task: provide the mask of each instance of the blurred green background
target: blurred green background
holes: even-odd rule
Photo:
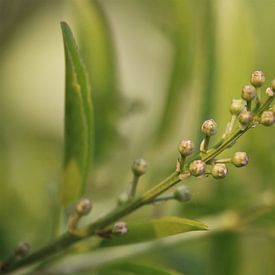
[[[97,0],[58,0],[0,0],[0,7],[0,252],[0,258],[6,258],[21,240],[27,240],[35,250],[53,239],[53,226],[57,205],[57,190],[62,168],[64,91],[64,58],[62,38],[59,22],[64,19],[72,26],[91,80],[95,115],[96,146],[87,194],[94,202],[94,211],[84,223],[94,219],[114,206],[117,198],[126,188],[131,176],[129,168],[134,158],[143,157],[149,162],[149,171],[140,184],[140,193],[173,171],[177,154],[177,144],[181,138],[192,138],[198,147],[201,138],[200,125],[206,119],[213,118],[218,122],[220,136],[230,116],[228,109],[232,98],[238,98],[243,85],[249,82],[251,72],[258,68],[264,71],[268,82],[275,76],[275,49],[273,44],[275,40],[274,1],[268,0]],[[266,128],[260,126],[243,137],[225,156],[229,156],[236,150],[247,151],[250,157],[250,165],[242,170],[231,168],[226,179],[218,181],[211,179],[193,180],[188,183],[193,196],[192,201],[184,205],[173,202],[164,205],[148,207],[126,219],[130,221],[168,214],[193,218],[208,223],[212,232],[202,235],[198,232],[168,239],[163,242],[129,247],[107,252],[103,257],[101,251],[74,260],[74,274],[97,274],[101,269],[114,261],[132,261],[144,264],[165,267],[183,274],[228,274],[275,275],[275,211],[271,210],[240,230],[218,230],[233,220],[238,213],[252,213],[254,206],[266,201],[275,190],[274,127]],[[56,268],[58,274],[66,273],[60,263]]]

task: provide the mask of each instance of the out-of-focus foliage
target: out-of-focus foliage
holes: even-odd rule
[[[133,159],[143,156],[149,163],[149,172],[140,182],[139,193],[146,189],[174,169],[178,141],[182,138],[192,138],[198,145],[201,138],[200,125],[204,119],[215,118],[219,127],[218,134],[222,134],[226,123],[230,117],[228,109],[231,99],[239,97],[241,87],[249,81],[250,73],[255,69],[263,69],[269,82],[275,75],[273,37],[275,33],[275,23],[273,19],[274,1],[238,0],[151,0],[99,0],[61,1],[0,0],[0,179],[1,189],[0,212],[0,257],[5,258],[21,240],[28,240],[34,250],[52,240],[53,224],[57,206],[57,188],[62,172],[64,88],[64,55],[59,22],[65,20],[72,26],[91,80],[95,109],[95,156],[92,174],[88,183],[87,194],[91,194],[94,204],[93,212],[84,223],[94,219],[114,206],[118,195],[125,189],[130,178],[130,165]],[[275,271],[274,211],[269,212],[243,229],[236,231],[231,230],[210,234],[216,227],[216,217],[228,213],[246,213],[250,216],[254,206],[264,201],[275,192],[275,183],[274,128],[259,127],[247,134],[234,146],[235,150],[247,151],[250,158],[249,166],[244,169],[229,169],[229,174],[224,180],[216,181],[210,178],[190,181],[190,189],[193,194],[192,200],[183,206],[173,201],[160,206],[148,206],[127,218],[128,223],[149,220],[152,216],[172,215],[201,220],[209,224],[210,232],[199,237],[189,234],[157,244],[123,248],[102,260],[102,254],[88,254],[82,261],[84,272],[79,265],[76,274],[96,274],[97,268],[106,267],[114,261],[133,262],[137,257],[142,265],[153,266],[188,274],[262,274],[273,275]],[[232,224],[235,214],[226,216],[222,222]],[[234,151],[227,151],[224,156],[230,156]]]

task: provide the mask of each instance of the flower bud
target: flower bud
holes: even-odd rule
[[[193,161],[190,165],[189,168],[190,173],[194,176],[200,176],[204,174],[206,169],[206,164],[201,160],[197,160]]]
[[[191,200],[192,196],[190,192],[186,186],[182,186],[178,188],[174,191],[174,193],[173,194],[175,199],[180,202],[185,202]]]
[[[137,159],[133,162],[132,166],[132,170],[135,176],[139,176],[138,177],[146,173],[147,169],[147,162],[143,159]]]
[[[183,156],[187,156],[191,154],[192,154],[194,147],[194,145],[192,141],[190,140],[182,140],[179,144],[178,149],[179,153]]]
[[[28,255],[26,254],[28,254],[30,250],[30,246],[26,241],[22,241],[18,246],[15,251],[15,255],[20,257],[24,257]]]
[[[275,96],[275,94],[274,90],[270,87],[269,86],[266,90],[266,94],[268,97],[272,97]]]
[[[233,115],[239,115],[240,113],[243,109],[244,105],[242,100],[240,99],[233,99],[231,103],[230,109],[230,113]]]
[[[85,198],[84,198],[82,199],[81,199],[78,203],[75,208],[76,213],[80,216],[83,216],[89,214],[90,210],[91,212],[92,205],[90,200]]]
[[[250,111],[245,110],[241,112],[239,118],[239,122],[243,125],[245,126],[251,122],[253,118],[252,112]]]
[[[261,116],[260,121],[261,124],[265,126],[271,126],[274,122],[274,115],[273,111],[264,111]]]
[[[202,124],[201,131],[207,136],[211,136],[216,134],[217,130],[217,126],[216,122],[212,119],[208,120],[207,120]]]
[[[251,84],[255,87],[259,87],[262,86],[262,85],[265,81],[265,77],[263,72],[261,71],[254,71],[251,76],[251,81],[250,79]]]
[[[217,163],[213,165],[211,173],[214,178],[216,179],[220,179],[224,178],[227,174],[228,170],[227,171],[227,166],[223,163]]]
[[[247,85],[245,85],[242,90],[241,96],[244,100],[248,101],[252,101],[256,96],[256,91],[255,87],[249,84]]]
[[[124,235],[128,233],[128,227],[126,223],[122,221],[120,222],[118,222],[113,225],[112,233],[118,236],[120,236]]]
[[[231,159],[231,162],[237,167],[242,167],[247,165],[248,163],[248,156],[246,152],[236,152]]]

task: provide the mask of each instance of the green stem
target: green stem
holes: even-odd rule
[[[139,176],[133,175],[133,178],[129,185],[129,188],[127,193],[128,199],[132,199],[135,195],[137,187],[138,182],[139,180]]]
[[[170,200],[174,200],[175,198],[173,194],[168,194],[170,195],[156,197],[152,202],[152,203],[165,202]]]
[[[114,222],[131,213],[143,206],[153,201],[155,198],[181,181],[185,180],[190,177],[190,173],[188,172],[181,174],[174,172],[172,174],[146,192],[140,197],[130,202],[115,209],[108,214],[97,220],[86,227],[75,231],[79,235],[74,235],[67,233],[65,233],[52,243],[29,255],[24,258],[5,267],[5,270],[0,270],[1,273],[7,273],[35,263],[39,261],[44,260],[48,257],[59,254],[71,246],[79,241],[97,234],[98,230],[102,230]],[[219,142],[202,157],[198,154],[185,165],[186,171],[191,162],[196,159],[201,159],[207,163],[211,162],[213,159],[239,139],[244,133],[254,126],[254,122],[251,122],[245,129],[241,130],[237,129],[229,135],[221,142]],[[264,110],[268,109],[274,98],[269,97],[261,107],[254,111],[254,116],[259,116]]]

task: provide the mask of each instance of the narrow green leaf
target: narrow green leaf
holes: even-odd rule
[[[120,237],[114,237],[109,240],[103,240],[100,246],[110,246],[123,245],[143,242],[150,241],[170,236],[186,232],[200,230],[206,230],[208,226],[198,221],[183,218],[175,217],[164,217],[160,219],[156,219],[141,223],[129,225],[129,230],[126,236]]]
[[[151,274],[158,275],[176,275],[183,274],[177,272],[153,266],[146,265],[138,263],[126,262],[119,262],[121,263],[116,263],[100,269],[97,274],[100,275],[121,275],[119,274],[128,275],[140,275],[138,274],[147,275],[153,275]]]
[[[80,57],[78,49],[71,30],[67,23],[61,21],[65,53],[66,74],[65,87],[65,131],[64,136],[65,140],[64,159],[64,170],[63,177],[60,184],[60,199],[62,206],[66,206],[69,203],[79,198],[85,190],[91,162],[91,158],[93,150],[93,111],[92,107],[90,86],[86,71]]]

